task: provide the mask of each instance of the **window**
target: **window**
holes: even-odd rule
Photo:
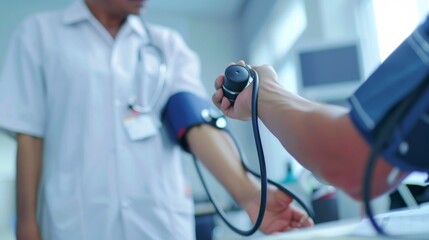
[[[428,7],[429,1],[425,0],[372,0],[373,5],[379,50],[380,61],[384,61],[393,51],[418,25],[422,21],[429,9]]]

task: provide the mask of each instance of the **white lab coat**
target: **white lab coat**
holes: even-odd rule
[[[145,140],[130,141],[123,126],[123,119],[131,114],[126,105],[129,97],[136,94],[135,76],[139,48],[149,41],[139,17],[130,15],[114,40],[92,15],[82,0],[78,1],[65,10],[39,14],[26,19],[13,36],[0,79],[0,127],[7,130],[40,137],[44,139],[43,172],[39,196],[38,217],[44,240],[61,240],[176,239],[194,239],[194,230],[192,198],[182,169],[180,148],[170,140],[165,129],[161,127],[157,135]],[[167,82],[161,98],[154,108],[153,115],[160,117],[162,108],[171,94],[180,91],[205,92],[199,80],[199,62],[197,57],[186,45],[177,33],[162,27],[150,25],[150,31],[155,44],[161,48],[166,56],[168,65]],[[151,99],[156,80],[144,75],[142,98]]]

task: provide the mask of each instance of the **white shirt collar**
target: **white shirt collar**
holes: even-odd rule
[[[84,0],[76,0],[73,4],[66,9],[63,15],[63,20],[65,24],[73,24],[77,23],[81,21],[89,20],[94,17],[87,6]],[[143,21],[140,16],[134,15],[129,15],[124,25],[128,24],[133,31],[142,37],[146,37],[147,34],[144,28],[142,21]]]
[[[92,14],[83,0],[77,0],[65,10],[63,16],[63,20],[65,24],[72,24],[85,20],[89,20],[92,15]]]

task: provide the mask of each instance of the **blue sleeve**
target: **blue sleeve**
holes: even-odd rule
[[[396,126],[392,136],[388,141],[382,152],[383,157],[393,165],[407,171],[422,171],[429,172],[429,88],[425,87],[429,81],[429,18],[416,29],[375,71],[359,89],[350,97],[349,101],[352,107],[350,117],[358,130],[371,146],[378,138],[378,131],[387,119],[387,115],[407,97],[419,93],[419,97]]]

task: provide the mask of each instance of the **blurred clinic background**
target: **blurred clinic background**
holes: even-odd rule
[[[148,9],[141,15],[145,20],[168,26],[179,31],[192,49],[199,55],[202,65],[202,79],[209,94],[214,92],[213,81],[230,62],[242,59],[253,65],[268,63],[275,67],[285,88],[311,99],[347,106],[347,98],[367,77],[424,18],[429,11],[429,0],[184,0],[149,0]],[[266,158],[269,177],[289,187],[303,198],[316,213],[316,223],[349,218],[361,217],[361,205],[347,197],[342,192],[318,182],[289,155],[275,138],[262,126],[261,131]],[[16,142],[10,137],[0,132],[0,239],[14,239],[13,233],[15,210],[14,201]],[[36,12],[64,7],[75,0],[0,0],[0,67],[2,65],[13,31],[25,17]],[[191,157],[184,155],[190,159],[186,163],[192,185],[196,204],[197,236],[201,239],[238,239],[242,238],[229,231],[214,214],[194,169]],[[249,162],[256,163],[257,157],[250,123],[230,121],[231,128],[243,147]],[[208,175],[210,181],[210,186],[228,211],[234,222],[248,228],[250,223],[246,216],[233,204],[224,190]],[[388,210],[392,207],[392,195],[381,197],[374,202],[377,214]],[[410,184],[419,184],[419,178],[409,180]]]

